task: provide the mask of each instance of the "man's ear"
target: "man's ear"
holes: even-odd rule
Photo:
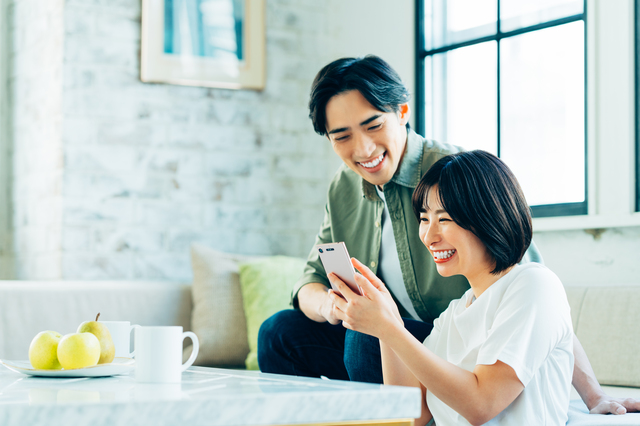
[[[401,126],[402,125],[406,125],[409,120],[411,116],[411,109],[408,102],[407,103],[401,104],[399,106],[398,116],[399,116]]]

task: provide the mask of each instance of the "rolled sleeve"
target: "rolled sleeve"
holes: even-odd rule
[[[303,286],[312,283],[321,283],[327,287],[331,286],[329,282],[315,246],[321,244],[332,242],[331,223],[328,204],[325,207],[325,214],[323,222],[315,239],[315,243],[310,252],[304,269],[303,274],[293,287],[291,298],[291,303],[294,308],[298,309],[298,293]]]

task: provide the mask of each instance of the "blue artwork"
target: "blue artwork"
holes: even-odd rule
[[[165,0],[164,43],[164,50],[165,54],[194,56],[235,61],[243,61],[243,29],[245,12],[244,7],[244,0]]]

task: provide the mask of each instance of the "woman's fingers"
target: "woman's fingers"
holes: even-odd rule
[[[360,274],[356,274],[355,279],[357,283],[363,292],[363,295],[371,298],[379,289],[375,286],[366,278]]]
[[[338,291],[341,295],[347,302],[357,295],[338,277],[338,276],[331,272],[328,276],[330,282]]]
[[[368,267],[355,258],[351,258],[352,265],[375,287],[379,290],[387,289],[385,285]]]

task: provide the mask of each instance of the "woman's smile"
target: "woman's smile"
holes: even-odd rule
[[[453,258],[456,253],[456,249],[452,249],[448,250],[435,250],[431,251],[434,258],[435,263],[444,263],[449,261]]]

